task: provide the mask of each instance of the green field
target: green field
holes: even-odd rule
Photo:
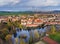
[[[8,15],[26,15],[30,14],[31,15],[35,13],[33,12],[29,12],[31,11],[25,12],[10,12],[4,11],[0,11],[0,16],[3,15],[1,16]]]
[[[49,37],[54,40],[60,43],[60,33],[57,32],[56,34],[50,34]]]

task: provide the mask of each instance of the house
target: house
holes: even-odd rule
[[[34,24],[38,24],[38,25],[43,23],[43,20],[38,18],[34,20]]]
[[[25,19],[21,19],[21,25],[26,25],[27,24],[27,20]]]
[[[29,18],[27,21],[27,24],[32,24],[33,21],[34,20]]]

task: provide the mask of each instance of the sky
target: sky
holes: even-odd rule
[[[47,11],[60,10],[60,0],[0,0],[0,11]]]

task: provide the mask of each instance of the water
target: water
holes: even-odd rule
[[[33,38],[34,36],[34,30],[33,29],[29,31],[27,30],[19,30],[17,27],[16,29],[16,34],[18,35],[15,35],[17,37],[14,37],[14,35],[13,33],[12,38],[13,44],[18,44],[19,44],[20,40],[19,36],[26,35],[27,37],[28,38],[23,38],[25,42],[29,42],[30,36],[32,35]],[[34,29],[38,31],[38,33],[42,34],[42,33],[46,32],[46,27],[38,29]],[[15,42],[17,41],[17,43]],[[30,34],[31,32],[31,35]],[[16,40],[16,39],[17,39],[17,40]]]
[[[14,37],[14,33],[12,36],[12,40],[13,44],[19,44],[20,44],[20,40],[19,36],[26,35],[27,37],[28,38],[24,38],[22,39],[26,42],[30,42],[29,41],[31,35],[34,39],[34,31],[37,30],[40,35],[42,36],[44,32],[45,33],[48,29],[49,32],[51,28],[51,26],[47,26],[43,28],[39,28],[35,29],[35,30],[32,29],[28,31],[29,30],[21,30],[17,28],[16,29],[16,35],[17,33],[16,37]],[[56,30],[60,31],[58,30],[60,30],[60,25],[55,25]],[[17,43],[16,42],[15,38],[16,40],[17,37]]]

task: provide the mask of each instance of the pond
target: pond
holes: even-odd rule
[[[21,29],[23,30],[21,30],[17,28],[16,29],[16,34],[13,34],[12,37],[13,44],[16,44],[16,38],[17,40],[17,44],[21,43],[20,42],[20,38],[21,38],[26,42],[28,43],[31,36],[34,38],[35,37],[34,32],[35,31],[37,31],[35,32],[41,34],[46,32],[46,27],[42,28],[39,28],[38,30],[38,28],[33,30],[32,28],[30,31],[26,30]],[[26,37],[23,37],[24,36]]]

